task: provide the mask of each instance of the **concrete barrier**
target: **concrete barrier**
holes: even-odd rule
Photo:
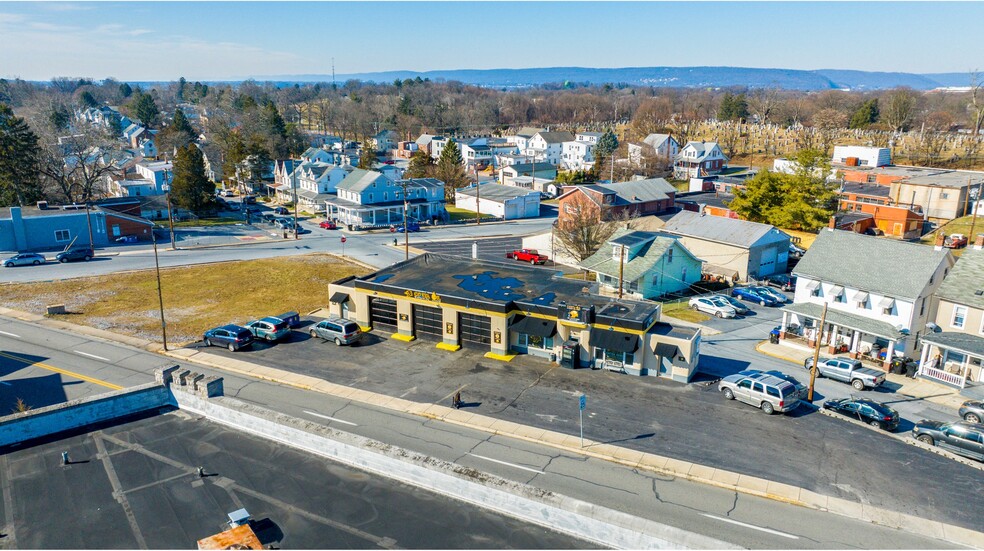
[[[227,397],[209,398],[203,393],[193,393],[172,384],[173,396],[181,409],[201,415],[214,422],[373,473],[397,480],[554,530],[606,546],[631,549],[703,548],[734,549],[732,544],[505,479],[401,448],[258,407]]]
[[[155,382],[139,386],[22,412],[0,418],[0,447],[47,436],[90,425],[169,406],[174,407],[175,403],[171,393],[166,386]]]

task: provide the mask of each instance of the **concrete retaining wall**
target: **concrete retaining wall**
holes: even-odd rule
[[[215,422],[349,465],[514,517],[606,546],[633,549],[699,548],[732,549],[736,547],[728,543],[517,483],[356,435],[350,434],[224,397],[210,399],[172,387],[175,400],[181,409],[199,414]]]
[[[158,383],[148,384],[112,392],[18,413],[0,418],[0,446],[4,446],[46,436],[167,406],[176,406],[172,394],[166,386]]]

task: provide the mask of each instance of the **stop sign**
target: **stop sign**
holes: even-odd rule
[[[347,239],[345,236],[343,236],[339,239],[341,239],[341,243],[345,243]]]

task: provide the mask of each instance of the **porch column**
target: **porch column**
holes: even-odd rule
[[[837,336],[838,326],[831,323],[826,344],[828,345],[828,353],[833,355],[836,351],[837,341]]]
[[[851,341],[850,345],[849,350],[851,354],[852,358],[857,358],[860,340],[860,332],[856,330],[852,330]]]
[[[887,371],[894,355],[895,346],[896,342],[894,341],[889,341],[888,348],[886,353],[886,357],[883,363],[883,368]]]
[[[785,339],[785,334],[787,329],[788,323],[788,318],[789,312],[783,310],[783,315],[779,335],[780,339]]]

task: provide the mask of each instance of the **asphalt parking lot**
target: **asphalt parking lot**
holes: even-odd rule
[[[756,342],[763,338],[729,333],[704,345],[701,361],[712,367],[716,375],[699,375],[694,384],[686,385],[665,380],[584,369],[567,370],[541,359],[522,355],[507,363],[483,358],[484,350],[465,349],[452,353],[436,349],[434,342],[420,340],[406,343],[390,339],[386,333],[370,334],[362,346],[342,347],[311,337],[302,329],[293,332],[289,341],[275,344],[257,343],[252,348],[234,353],[213,346],[209,352],[316,377],[340,384],[420,402],[450,404],[451,396],[460,389],[465,407],[477,413],[570,434],[578,434],[578,397],[582,392],[588,397],[583,426],[586,438],[779,481],[819,492],[969,527],[979,525],[978,514],[964,505],[979,502],[984,483],[979,471],[909,445],[895,438],[819,414],[806,405],[787,415],[768,416],[747,405],[725,400],[717,391],[717,376],[756,366],[751,359],[732,358],[725,339],[738,338]]]
[[[193,549],[197,540],[226,530],[227,513],[246,507],[255,533],[268,549],[327,549],[410,548],[429,549],[561,549],[594,547],[585,542],[401,483],[358,470],[180,412],[159,415],[132,419],[83,433],[8,451],[0,456],[0,475],[5,499],[0,501],[0,515],[9,520],[0,546],[30,549]],[[61,465],[61,451],[69,451],[70,465]],[[196,472],[200,465],[206,470],[203,479]]]

